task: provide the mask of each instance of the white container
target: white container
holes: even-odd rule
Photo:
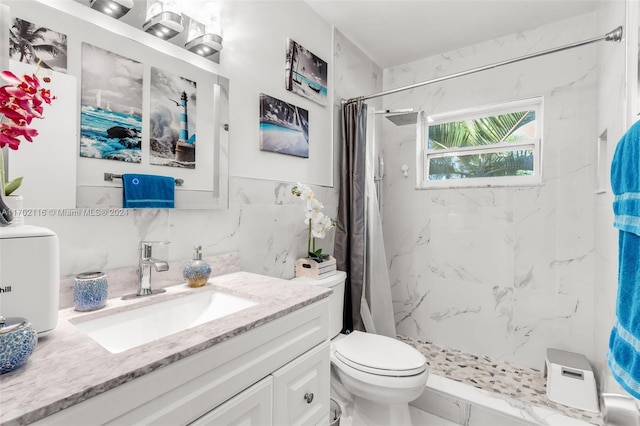
[[[307,258],[298,259],[295,264],[295,273],[296,277],[318,279],[323,279],[336,274],[336,259],[331,256],[327,256],[324,261],[319,263],[314,260]]]
[[[596,384],[592,368],[587,358],[580,354],[556,349],[548,348],[545,363],[544,374],[547,378],[547,387],[546,392],[549,400],[571,407],[595,413],[599,412],[598,398]]]
[[[40,227],[26,225],[15,227],[0,227],[0,315],[7,317],[21,317],[27,319],[33,326],[39,335],[44,335],[56,327],[58,320],[59,288],[60,273],[59,268],[59,245],[57,235],[51,230]]]

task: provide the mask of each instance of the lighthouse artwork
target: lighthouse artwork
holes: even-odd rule
[[[187,93],[183,91],[181,95],[181,100],[180,105],[182,109],[182,113],[180,115],[180,128],[179,137],[175,149],[175,158],[177,162],[192,163],[195,165],[195,134],[189,137],[188,124]]]
[[[195,168],[196,162],[196,127],[195,123],[196,111],[196,83],[185,78],[151,67],[150,98],[151,105],[150,112],[150,164],[173,167],[190,168]]]

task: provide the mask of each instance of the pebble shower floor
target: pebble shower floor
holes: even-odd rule
[[[431,343],[421,341],[403,336],[397,336],[399,340],[411,345],[424,354],[428,361],[430,373],[450,379],[490,392],[536,406],[550,409],[571,417],[596,425],[603,425],[603,420],[599,414],[587,412],[552,402],[546,397],[546,380],[540,371],[532,368],[516,366],[508,362],[495,362],[488,358],[469,354],[453,349],[439,347]]]

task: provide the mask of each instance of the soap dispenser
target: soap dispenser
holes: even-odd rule
[[[200,287],[206,284],[211,273],[211,269],[208,263],[202,259],[202,247],[198,245],[194,247],[194,253],[193,260],[189,261],[185,267],[183,272],[183,276],[187,283],[191,287]]]

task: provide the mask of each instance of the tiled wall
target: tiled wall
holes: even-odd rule
[[[603,9],[598,16],[598,25],[599,33],[605,33],[620,25],[624,27],[624,40],[614,47],[607,43],[598,45],[598,72],[599,76],[598,105],[598,136],[606,132],[607,140],[605,155],[601,160],[605,163],[604,171],[605,192],[595,195],[595,286],[595,305],[594,354],[592,360],[599,375],[599,388],[602,392],[627,393],[613,380],[606,363],[606,356],[610,331],[615,321],[615,307],[617,288],[618,246],[618,231],[613,226],[613,196],[609,187],[610,183],[609,175],[610,165],[617,142],[635,118],[627,111],[625,100],[627,96],[625,58],[625,53],[637,53],[638,2],[628,2],[607,2],[608,7]],[[635,17],[625,23],[626,8],[635,5]],[[629,58],[628,66],[637,67],[637,59]],[[633,26],[637,29],[635,38],[631,34]],[[630,42],[635,39],[635,46]]]
[[[383,206],[385,245],[390,266],[396,323],[398,333],[473,353],[540,369],[543,365],[546,348],[553,347],[591,355],[593,351],[595,265],[593,192],[597,107],[597,63],[596,46],[586,46],[393,95],[384,99],[384,108],[421,108],[429,114],[540,96],[544,97],[543,184],[536,187],[415,190],[415,130],[412,126],[398,127],[383,119],[383,146],[387,169]],[[384,87],[389,89],[505,60],[596,36],[596,14],[592,13],[385,70]],[[401,165],[409,165],[409,177],[402,176]]]

